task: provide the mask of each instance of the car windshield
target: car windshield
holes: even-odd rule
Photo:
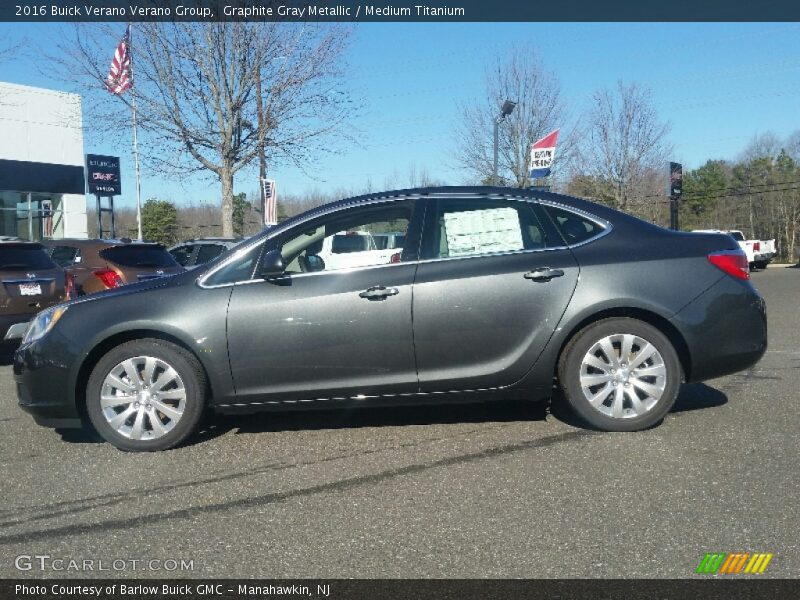
[[[169,268],[178,266],[174,259],[164,247],[159,245],[146,245],[130,244],[132,245],[116,246],[104,250],[100,252],[100,256],[104,259],[123,267],[146,268]]]
[[[12,247],[0,246],[0,270],[12,271],[23,270],[37,270],[54,269],[56,266],[43,249],[37,246],[21,247],[20,246]]]

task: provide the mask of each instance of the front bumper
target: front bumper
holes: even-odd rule
[[[43,426],[58,428],[79,428],[84,426],[74,401],[74,395],[70,393],[70,362],[63,351],[64,346],[59,339],[53,339],[49,336],[60,337],[54,330],[37,342],[22,346],[15,352],[13,366],[19,406],[33,416],[36,423]],[[46,344],[39,343],[46,340]]]
[[[686,381],[701,381],[734,373],[750,368],[760,360],[767,348],[767,325],[766,304],[763,298],[749,281],[742,281],[726,275],[721,280],[676,314],[670,321],[684,336],[690,355],[690,368]]]

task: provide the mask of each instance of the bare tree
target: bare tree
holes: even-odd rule
[[[595,93],[592,100],[592,107],[587,117],[584,139],[580,149],[580,157],[576,164],[576,174],[594,183],[598,192],[596,198],[622,210],[628,210],[630,203],[642,199],[642,191],[653,187],[652,175],[664,172],[671,149],[666,140],[670,125],[660,121],[656,111],[652,105],[649,91],[635,84],[627,85],[619,81],[615,90],[602,90]]]
[[[534,49],[530,47],[515,47],[508,58],[498,58],[495,64],[486,74],[486,94],[484,99],[474,104],[460,107],[460,123],[457,133],[456,161],[465,170],[473,181],[490,182],[493,170],[493,132],[494,122],[504,101],[509,100],[516,102],[515,111],[501,123],[499,131],[498,177],[501,183],[522,188],[529,185],[528,170],[531,144],[554,129],[565,127],[567,118],[565,105],[561,96],[560,83],[554,74],[546,69]],[[572,134],[561,137],[556,160],[563,165],[570,153]]]
[[[220,181],[222,200],[222,231],[225,236],[233,235],[233,195],[234,175],[254,162],[263,146],[272,161],[287,161],[304,168],[315,152],[328,150],[325,140],[342,125],[351,109],[341,78],[348,31],[342,27],[304,24],[223,22],[211,23],[137,23],[133,36],[134,89],[121,98],[126,103],[135,98],[143,134],[141,148],[149,163],[167,175],[179,175],[206,170]],[[114,119],[114,123],[127,122],[126,106],[101,91],[111,54],[122,32],[100,24],[78,26],[71,41],[60,48],[60,63],[72,76],[82,75],[83,91],[97,90],[89,106],[97,118]],[[263,92],[257,96],[259,78]],[[259,102],[264,116],[259,120]]]

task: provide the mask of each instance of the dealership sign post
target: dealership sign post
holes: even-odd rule
[[[110,237],[115,238],[114,195],[121,195],[120,157],[86,154],[86,169],[88,192],[96,196],[97,218],[97,232],[98,238],[103,238],[102,221],[102,212],[110,212]],[[102,207],[101,197],[106,197],[110,200],[108,207]]]
[[[679,230],[679,202],[682,195],[682,164],[670,161],[670,185],[669,192],[670,202],[670,228],[674,230]]]

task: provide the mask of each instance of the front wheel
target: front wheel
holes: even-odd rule
[[[95,367],[88,381],[86,396],[87,412],[94,427],[103,438],[121,450],[130,451],[158,451],[174,447],[195,432],[205,407],[206,383],[203,371],[197,359],[184,349],[174,344],[159,339],[141,339],[121,344],[102,357]]]
[[[682,377],[681,366],[674,348],[666,336],[653,326],[639,320],[628,318],[611,318],[594,323],[582,331],[569,343],[559,363],[559,380],[566,399],[573,411],[591,426],[606,431],[635,431],[645,429],[659,422],[671,409],[677,397]]]

